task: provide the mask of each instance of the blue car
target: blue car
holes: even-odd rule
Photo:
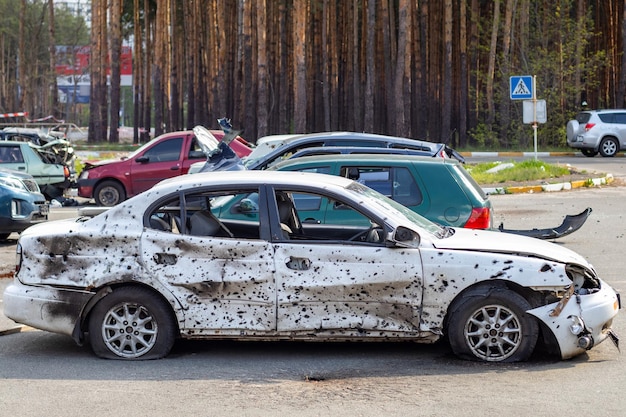
[[[31,175],[7,169],[0,168],[0,240],[6,240],[12,232],[20,233],[31,225],[47,221],[49,210],[49,206],[37,183]]]

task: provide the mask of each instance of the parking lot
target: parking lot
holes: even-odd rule
[[[365,415],[483,416],[513,412],[518,416],[563,415],[584,413],[596,416],[613,416],[626,414],[626,401],[623,395],[626,384],[623,355],[609,341],[572,360],[562,361],[537,354],[526,364],[486,364],[462,361],[454,357],[445,345],[420,345],[400,343],[381,344],[185,342],[177,343],[171,355],[164,360],[132,363],[97,359],[87,346],[80,347],[67,337],[39,331],[25,331],[0,337],[0,406],[7,415],[36,416],[78,416],[88,412],[96,414],[132,413],[136,415],[165,416],[174,414],[199,415],[269,416],[295,414],[306,416],[329,415]],[[549,227],[559,224],[565,215],[578,213],[588,206],[594,210],[581,230],[556,242],[580,253],[593,263],[601,276],[622,294],[626,293],[626,281],[619,260],[624,247],[623,204],[626,188],[613,186],[555,193],[492,196],[497,223],[503,222],[507,228]],[[10,271],[13,267],[15,244],[10,242],[0,246],[0,269]],[[619,335],[626,335],[626,320],[621,313],[613,326]],[[53,209],[53,217],[69,217],[75,214],[74,208]],[[0,288],[10,281],[0,277]]]

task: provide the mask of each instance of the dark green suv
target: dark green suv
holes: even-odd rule
[[[443,225],[479,229],[487,229],[492,227],[492,210],[490,201],[479,186],[457,160],[407,155],[378,155],[352,154],[350,155],[329,155],[304,157],[282,161],[271,170],[313,172],[348,177],[378,191],[436,223]],[[294,194],[294,201],[302,223],[357,225],[359,220],[350,211],[332,201],[304,194]],[[258,212],[258,195],[242,195],[235,199],[212,202],[212,210],[220,213],[220,216],[235,219],[254,218]]]
[[[313,156],[288,160],[276,165],[275,170],[290,171],[315,172],[348,177],[376,190],[411,209],[434,222],[444,225],[480,229],[492,228],[492,210],[490,201],[480,187],[457,160],[406,155],[375,155],[353,154],[347,155]],[[326,206],[322,204],[317,213],[309,211],[310,218],[300,220],[327,222],[331,219],[343,217],[341,207]]]

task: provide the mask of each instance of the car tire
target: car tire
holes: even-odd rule
[[[599,153],[604,157],[612,157],[616,155],[619,150],[619,145],[618,141],[614,138],[610,137],[611,138],[606,138],[601,141],[599,148]]]
[[[464,359],[492,362],[517,362],[527,360],[533,352],[538,339],[539,327],[536,319],[526,313],[532,306],[520,295],[510,290],[497,288],[489,291],[478,292],[464,296],[459,302],[452,305],[448,326],[448,337],[451,348],[456,355]]]
[[[582,154],[587,157],[595,157],[598,153],[598,152],[592,149],[581,149]]]
[[[4,241],[7,240],[11,233],[0,233],[0,241]]]
[[[114,181],[104,181],[97,185],[94,192],[94,199],[97,205],[109,207],[114,206],[120,203],[126,199],[126,194],[124,189],[122,185]]]
[[[127,287],[117,289],[99,301],[91,312],[89,319],[89,340],[93,351],[97,356],[107,359],[146,360],[163,358],[170,352],[178,333],[176,322],[169,304],[148,289],[140,287]]]

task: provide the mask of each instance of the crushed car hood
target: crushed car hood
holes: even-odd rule
[[[113,163],[117,163],[126,160],[126,158],[119,158],[117,159],[108,159],[102,160],[84,161],[85,165],[84,169],[89,169],[98,166],[108,165]]]
[[[553,261],[578,264],[587,268],[593,269],[592,265],[577,253],[557,244],[547,241],[514,234],[497,231],[490,231],[459,228],[454,228],[455,233],[451,236],[433,241],[433,245],[439,249],[448,249],[505,253],[516,255],[529,256],[543,259]]]

